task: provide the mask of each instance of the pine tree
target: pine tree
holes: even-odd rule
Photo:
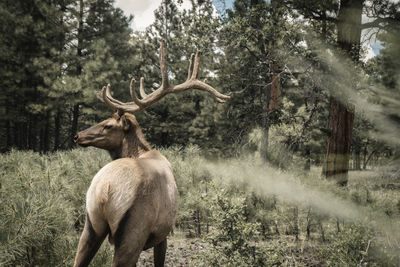
[[[293,7],[299,10],[305,17],[310,19],[314,23],[321,22],[323,36],[327,38],[327,33],[333,24],[333,29],[336,29],[336,38],[328,39],[324,41],[330,41],[338,47],[347,58],[353,60],[355,66],[358,64],[360,57],[360,52],[361,30],[373,27],[384,28],[390,29],[396,22],[396,3],[390,3],[390,1],[372,1],[370,5],[363,0],[343,0],[341,1],[311,1],[309,4],[301,1],[286,1]],[[334,177],[340,185],[347,185],[347,180],[351,142],[354,119],[354,111],[351,105],[344,99],[340,93],[335,93],[336,90],[333,86],[330,90],[331,94],[329,108],[329,123],[327,131],[328,136],[326,154],[323,172],[326,177]],[[374,19],[370,22],[362,23],[362,15],[364,11],[367,15]],[[344,92],[343,88],[339,91]],[[353,90],[357,88],[350,88]]]
[[[233,118],[236,124],[228,126],[228,131],[231,135],[230,142],[241,143],[243,138],[256,126],[261,126],[263,130],[263,136],[262,153],[264,158],[268,158],[267,148],[269,127],[278,120],[279,112],[277,108],[278,98],[279,72],[281,72],[279,65],[284,63],[287,56],[283,51],[284,39],[292,38],[296,42],[291,36],[293,32],[290,25],[284,19],[289,12],[275,2],[269,4],[263,1],[253,1],[239,0],[234,2],[234,10],[228,10],[224,26],[220,36],[220,41],[225,53],[225,60],[221,65],[221,75],[220,82],[221,86],[233,88],[233,95],[228,104],[228,117],[224,119],[231,122]],[[271,84],[274,90],[275,99],[270,108],[271,100]]]
[[[159,65],[158,50],[161,39],[166,40],[167,50],[167,65],[171,83],[180,83],[186,79],[190,56],[197,49],[201,50],[201,69],[200,78],[204,78],[207,74],[207,69],[212,69],[212,64],[215,51],[215,37],[218,25],[218,20],[212,16],[213,8],[211,1],[192,1],[192,9],[179,11],[179,5],[176,1],[164,0],[155,12],[155,21],[146,31],[141,49],[141,66],[140,76],[144,76],[145,85],[148,91],[159,86],[161,77],[159,69],[154,67]],[[190,133],[188,129],[196,130],[192,127],[194,119],[200,114],[200,102],[207,97],[200,92],[190,91],[183,94],[171,95],[164,100],[142,114],[138,114],[139,120],[143,120],[143,128],[150,142],[157,145],[168,146],[175,144],[185,146],[190,140]]]
[[[3,101],[5,109],[4,114],[6,136],[3,150],[14,146],[21,149],[31,149],[44,151],[49,149],[49,122],[52,106],[49,97],[52,92],[52,83],[60,74],[59,68],[61,59],[60,50],[65,31],[62,21],[63,15],[62,11],[63,1],[44,2],[20,1],[3,1],[1,7],[4,19],[1,34],[3,52],[1,56],[3,72],[2,87],[6,88]]]
[[[2,1],[0,7],[2,25],[0,34],[2,43],[1,58],[2,87],[6,88],[2,100],[2,135],[1,150],[7,150],[14,146],[20,149],[31,149],[44,152],[50,150],[72,146],[72,138],[79,126],[79,118],[82,113],[82,107],[92,107],[96,105],[95,92],[109,81],[119,88],[119,83],[129,79],[128,75],[136,69],[135,65],[131,63],[132,47],[129,43],[131,30],[128,26],[133,17],[125,17],[120,9],[113,7],[113,1],[61,0],[53,1]],[[103,112],[96,112],[83,119],[102,116]],[[88,113],[92,109],[84,109],[83,113]]]

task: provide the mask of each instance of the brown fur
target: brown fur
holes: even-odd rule
[[[79,133],[76,138],[77,143],[84,146],[93,146],[108,150],[114,160],[102,168],[94,177],[87,193],[86,206],[88,215],[83,233],[80,240],[74,266],[87,266],[108,233],[110,242],[114,243],[115,252],[112,266],[135,266],[141,251],[154,246],[154,260],[155,266],[164,266],[166,246],[166,238],[174,225],[178,206],[176,185],[174,180],[170,164],[157,150],[151,150],[143,135],[134,115],[126,114],[121,116],[116,113],[113,117]]]
[[[150,147],[144,137],[140,127],[134,115],[127,113],[121,115],[115,113],[112,117],[98,124],[78,133],[75,138],[76,143],[82,146],[92,146],[103,149],[108,150],[113,160],[114,159],[123,158],[125,157],[136,158],[145,152],[150,150]]]

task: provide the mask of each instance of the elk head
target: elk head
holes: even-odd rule
[[[137,128],[138,124],[134,116],[130,114],[120,114],[119,112],[115,112],[112,117],[104,121],[85,130],[78,133],[74,138],[75,143],[76,143],[83,147],[92,146],[99,148],[108,150],[112,150],[116,149],[121,146],[121,143],[126,133],[133,128]]]
[[[110,89],[110,84],[102,88],[101,94],[96,95],[99,99],[112,109],[117,111],[112,118],[106,120],[88,129],[78,133],[75,137],[75,142],[82,146],[92,146],[108,150],[112,155],[119,152],[114,151],[127,151],[136,150],[128,156],[122,152],[116,157],[137,157],[141,150],[146,151],[150,149],[144,138],[134,115],[128,114],[143,110],[155,103],[168,94],[182,92],[191,89],[196,89],[205,91],[213,95],[216,101],[222,103],[231,97],[220,93],[212,87],[204,82],[198,80],[199,66],[199,51],[191,55],[187,79],[185,82],[177,85],[170,85],[168,78],[166,63],[166,50],[164,42],[162,40],[160,51],[160,64],[162,79],[161,86],[150,94],[146,94],[144,87],[144,78],[140,78],[140,88],[139,90],[141,98],[138,98],[135,90],[135,78],[130,81],[130,92],[133,102],[125,103],[115,99],[111,96]],[[129,135],[130,141],[125,141]],[[129,149],[123,146],[130,145]]]

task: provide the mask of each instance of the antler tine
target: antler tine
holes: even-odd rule
[[[159,53],[160,61],[160,65],[162,77],[162,82],[161,86],[164,90],[169,88],[168,73],[166,65],[166,51],[165,44],[164,40],[162,40],[160,48],[160,55]]]
[[[140,94],[143,100],[146,96],[147,98],[147,94],[145,93],[144,86],[144,79],[145,78],[141,77],[140,82]]]
[[[132,98],[135,104],[136,103],[139,107],[140,105],[140,107],[144,105],[143,101],[139,99],[138,98],[136,94],[135,87],[134,89],[135,79],[133,78],[131,79],[130,88],[130,93]]]
[[[189,67],[188,72],[188,76],[187,80],[190,80],[192,76],[194,64],[194,59],[195,55],[193,54],[191,54]]]
[[[108,106],[113,109],[122,110],[129,112],[134,112],[140,110],[140,108],[137,104],[133,103],[129,103],[129,105],[120,101],[116,100],[117,99],[112,98],[110,91],[110,84],[108,84],[107,87],[103,86],[101,94],[102,94],[102,101]]]
[[[103,97],[103,90],[106,90],[106,94],[107,98],[112,102],[116,104],[121,105],[124,103],[120,101],[115,99],[111,96],[109,88],[107,91],[106,88],[106,86],[104,86],[101,91],[100,93],[96,94],[97,98],[103,102],[104,104],[105,102],[105,101]],[[110,87],[110,84],[108,84],[107,87]]]
[[[191,80],[186,82],[175,86],[173,88],[171,91],[176,92],[180,92],[185,91],[189,89],[196,89],[205,91],[213,95],[216,101],[220,103],[224,103],[226,99],[229,99],[230,97],[219,92],[211,86],[205,83],[200,81],[197,79],[193,79]]]
[[[191,55],[188,73],[188,80],[185,82],[181,84],[174,86],[171,90],[171,92],[179,92],[184,91],[190,89],[196,89],[206,91],[214,96],[215,100],[220,103],[224,103],[225,99],[229,99],[231,97],[220,93],[212,87],[206,83],[198,80],[200,60],[200,52],[198,49],[195,55]]]
[[[200,53],[198,49],[196,52],[195,58],[192,69],[193,67],[192,77],[190,78],[195,79],[199,78],[198,77],[199,67],[199,59]]]
[[[117,109],[116,105],[117,105],[116,103],[112,103],[108,97],[108,95],[112,95],[110,93],[110,84],[107,84],[109,85],[103,87],[101,92],[103,101],[106,105],[113,109]]]

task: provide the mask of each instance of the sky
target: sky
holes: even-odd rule
[[[116,6],[122,9],[126,15],[133,15],[134,17],[132,28],[135,30],[142,31],[154,21],[154,12],[159,6],[162,0],[116,0]],[[382,48],[381,44],[375,40],[376,41],[365,45],[366,53],[366,60],[370,59],[379,53],[379,49]],[[215,7],[221,12],[223,8],[223,2],[225,2],[225,8],[232,8],[234,0],[213,0]],[[191,6],[190,0],[184,0],[181,8],[186,9],[190,8]],[[395,2],[399,0],[397,0],[391,0]]]
[[[122,9],[126,15],[133,15],[134,17],[132,28],[136,30],[142,31],[154,21],[154,12],[159,6],[162,0],[116,0],[116,6]],[[232,8],[234,0],[213,0],[215,7],[220,11],[223,7],[222,2],[225,2],[225,8]],[[186,9],[190,8],[191,6],[190,0],[183,0],[183,4],[182,4],[181,8]]]
[[[154,12],[159,6],[162,0],[116,0],[116,6],[122,9],[126,15],[133,15],[134,17],[132,28],[136,30],[142,31],[154,21]],[[189,0],[183,0],[182,8],[189,8],[191,5]]]

